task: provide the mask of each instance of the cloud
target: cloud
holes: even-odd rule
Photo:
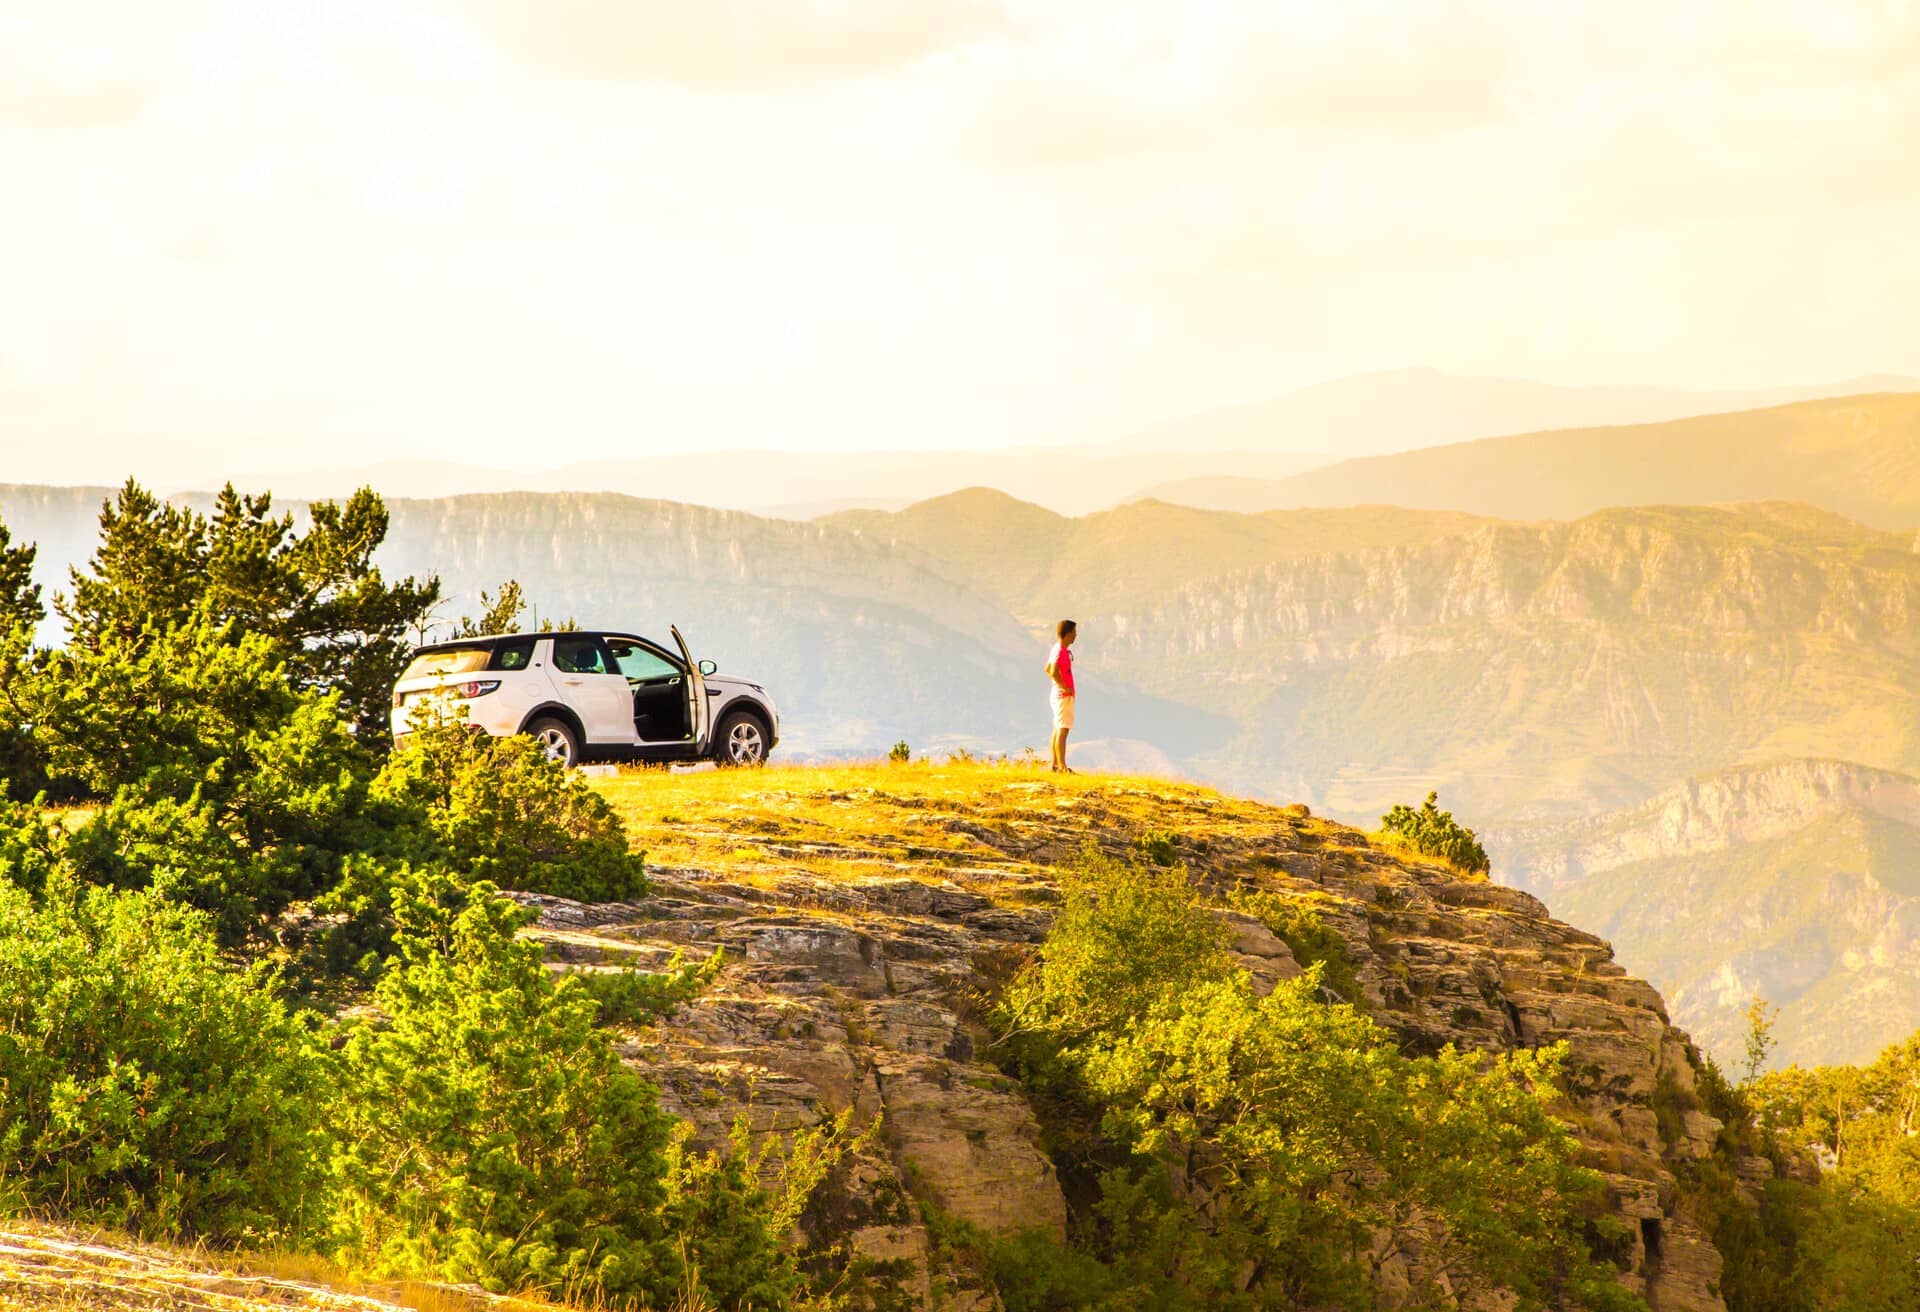
[[[762,90],[858,77],[895,68],[998,29],[1004,22],[998,8],[981,0],[802,0],[780,4],[751,0],[486,0],[459,6],[510,54],[547,71],[578,77],[654,81],[712,90]]]

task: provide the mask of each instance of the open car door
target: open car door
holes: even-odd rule
[[[677,625],[670,630],[687,668],[687,694],[689,698],[688,718],[689,734],[694,741],[697,754],[705,755],[710,739],[709,707],[702,673]]]

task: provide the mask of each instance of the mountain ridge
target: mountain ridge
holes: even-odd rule
[[[1147,494],[1245,511],[1370,503],[1459,511],[1506,519],[1570,519],[1604,508],[1666,503],[1705,504],[1783,499],[1803,500],[1881,529],[1911,529],[1920,524],[1920,394],[1886,393],[1807,401],[1783,406],[1655,423],[1520,433],[1344,461],[1281,480],[1186,481],[1147,489]]]
[[[1422,365],[1354,375],[1307,386],[1259,401],[1211,409],[1160,421],[1106,446],[1113,450],[1307,450],[1336,452],[1347,458],[1395,453],[1468,440],[1543,431],[1658,422],[1708,414],[1749,410],[1837,396],[1920,391],[1920,379],[1894,374],[1868,374],[1827,384],[1787,387],[1699,390],[1628,385],[1557,385],[1504,377],[1454,374]]]

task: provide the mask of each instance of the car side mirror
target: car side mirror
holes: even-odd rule
[[[717,666],[715,662],[709,659],[703,659],[698,662],[698,669],[703,676],[708,675],[714,675],[717,671]]]

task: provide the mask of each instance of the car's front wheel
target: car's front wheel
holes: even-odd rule
[[[547,758],[567,767],[575,766],[579,760],[579,744],[577,736],[567,723],[555,717],[541,717],[528,724],[525,731],[536,741]]]
[[[717,727],[714,737],[714,758],[723,766],[748,767],[760,765],[766,760],[770,747],[768,732],[763,722],[751,712],[733,711],[724,716]]]

